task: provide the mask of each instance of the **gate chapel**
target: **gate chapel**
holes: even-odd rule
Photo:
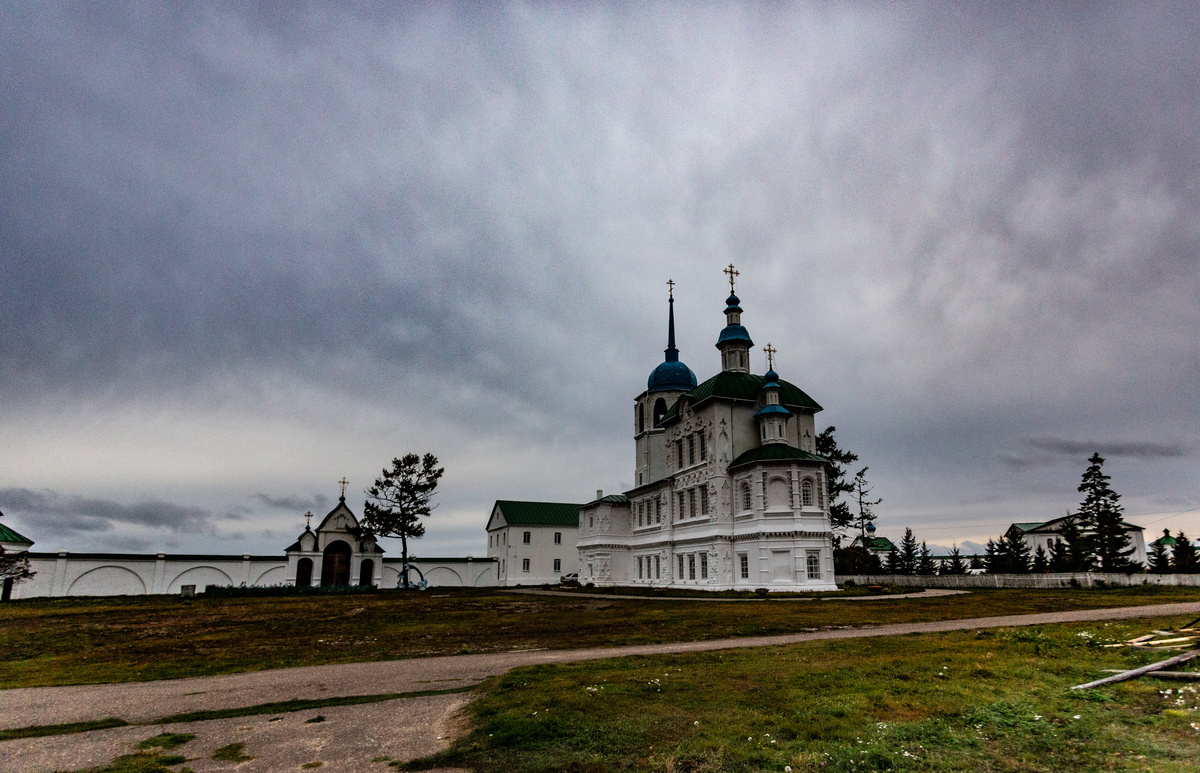
[[[580,581],[602,586],[639,585],[712,589],[835,590],[830,522],[826,492],[826,460],[815,453],[815,414],[822,408],[799,388],[774,372],[774,349],[767,344],[768,369],[762,376],[750,372],[751,337],[740,321],[743,311],[734,290],[737,273],[732,264],[727,269],[731,290],[724,312],[727,321],[715,344],[721,355],[721,372],[699,384],[691,369],[680,360],[674,336],[673,282],[669,282],[668,340],[664,361],[650,374],[646,390],[635,399],[634,431],[635,449],[634,488],[622,494],[603,496],[579,508]]]

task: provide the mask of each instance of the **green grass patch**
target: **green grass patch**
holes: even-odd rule
[[[77,771],[72,773],[192,773],[191,768],[176,768],[172,767],[187,761],[185,757],[178,755],[166,755],[156,752],[140,752],[135,754],[119,756],[105,767],[95,767]],[[64,770],[58,773],[69,773]]]
[[[137,747],[140,750],[148,750],[158,748],[166,750],[170,750],[176,748],[194,740],[196,734],[180,733],[163,733],[147,739],[139,743]]]
[[[393,764],[405,771],[457,766],[481,773],[652,771],[746,773],[792,771],[1029,771],[1047,773],[1109,770],[1191,772],[1200,756],[1200,686],[1177,687],[1150,680],[1129,681],[1101,690],[1071,692],[1070,686],[1092,680],[1106,668],[1132,668],[1162,658],[1161,653],[1100,646],[1186,622],[1181,618],[986,630],[806,643],[776,648],[619,659],[517,669],[490,682],[485,694],[469,706],[474,728],[445,751],[419,761]]]
[[[235,742],[219,748],[212,753],[211,759],[215,761],[244,762],[255,758],[251,755],[244,754],[245,743],[241,742]]]
[[[515,594],[499,589],[438,589],[421,593],[382,590],[374,593],[183,599],[169,596],[27,599],[0,605],[0,688],[131,681],[211,675],[274,668],[538,648],[608,646],[791,633],[837,626],[860,626],[1200,600],[1200,589],[1160,586],[1113,589],[1029,590],[980,590],[950,597],[895,599],[869,604],[829,599],[818,603],[687,602],[649,598],[636,600]],[[262,636],[263,619],[271,620],[271,636]]]
[[[0,730],[0,741],[28,738],[81,733],[104,729],[126,726],[130,723],[118,718],[106,718],[102,719],[73,723],[38,726],[30,726],[19,728]]]

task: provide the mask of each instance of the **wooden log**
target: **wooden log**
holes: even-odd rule
[[[1095,687],[1129,680],[1151,672],[1160,671],[1174,665],[1188,661],[1200,656],[1200,650],[1193,650],[1171,658],[1134,669],[1126,671],[1095,681],[1071,687],[1071,690],[1091,689]]]
[[[1200,672],[1172,671],[1155,671],[1145,674],[1146,677],[1182,681],[1200,681]],[[1104,673],[1125,673],[1120,669],[1105,669]]]

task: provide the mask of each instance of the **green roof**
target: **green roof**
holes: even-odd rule
[[[1010,528],[1015,528],[1022,533],[1024,533],[1042,526],[1046,522],[1025,522],[1012,524]]]
[[[660,422],[662,425],[677,417],[680,403],[685,397],[694,407],[710,399],[729,399],[751,401],[757,401],[759,392],[766,381],[764,376],[747,373],[723,371],[699,385],[687,393],[671,407]],[[816,411],[822,410],[821,406],[799,388],[787,381],[778,381],[781,387],[780,403],[786,407]]]
[[[887,537],[869,537],[864,541],[868,550],[889,552],[897,548]]]
[[[7,542],[20,543],[32,545],[33,541],[27,538],[15,531],[0,523],[0,542]]]
[[[512,525],[553,525],[577,527],[579,522],[578,504],[522,501],[497,500],[495,506],[499,508],[507,524]]]
[[[803,451],[782,443],[773,443],[749,450],[740,455],[729,465],[729,469],[756,462],[780,460],[796,460],[820,462],[826,462],[825,457]]]

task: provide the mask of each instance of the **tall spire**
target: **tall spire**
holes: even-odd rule
[[[695,387],[697,382],[694,374],[685,364],[679,361],[679,353],[675,343],[674,304],[673,293],[674,281],[669,279],[667,283],[669,290],[668,344],[664,352],[664,362],[653,371],[648,380],[648,391],[676,390],[687,391]]]
[[[668,343],[665,353],[665,361],[670,362],[677,362],[679,357],[675,342],[675,331],[673,307],[673,289],[674,281],[669,279],[667,283],[669,287],[669,320]]]

